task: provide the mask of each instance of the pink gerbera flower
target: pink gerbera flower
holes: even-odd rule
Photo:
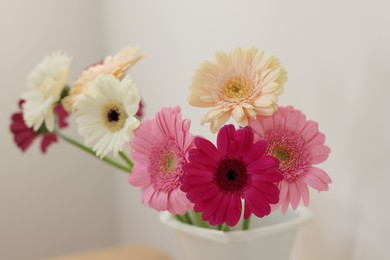
[[[192,209],[192,205],[180,189],[180,177],[183,173],[182,167],[187,161],[188,150],[193,147],[193,136],[189,133],[190,123],[190,119],[183,120],[180,111],[180,106],[173,108],[163,108],[157,114],[155,119],[142,121],[139,127],[135,130],[133,138],[131,142],[132,151],[131,155],[135,162],[135,166],[129,178],[129,183],[135,186],[141,187],[143,204],[151,207],[159,211],[167,210],[173,214],[178,214],[183,215],[188,209]]]
[[[268,141],[268,146],[266,154],[271,155],[279,159],[280,163],[279,171],[283,174],[284,180],[279,184],[280,192],[280,200],[278,206],[282,206],[282,212],[286,212],[289,205],[295,210],[302,199],[305,206],[309,205],[309,196],[308,185],[318,191],[327,191],[331,182],[330,177],[322,170],[313,166],[326,160],[331,150],[324,145],[325,139],[325,135],[319,132],[317,123],[313,121],[306,121],[305,115],[300,111],[290,107],[282,107],[270,117],[260,117],[249,120],[249,125],[253,128],[256,138]]]
[[[27,126],[23,118],[23,112],[17,112],[12,115],[10,129],[14,137],[14,140],[18,147],[24,152],[28,149],[35,139],[42,135],[41,148],[41,152],[45,153],[50,145],[55,142],[57,142],[57,138],[56,134],[52,132],[48,132],[46,129],[42,128],[37,131],[35,131],[31,128]],[[54,111],[57,116],[58,121],[58,125],[61,129],[65,127],[69,124],[66,121],[68,114],[61,105],[57,105],[54,107]],[[23,99],[19,103],[19,108],[22,109]]]
[[[252,213],[258,217],[262,217],[271,213],[270,204],[276,204],[279,199],[279,190],[276,184],[284,178],[278,171],[279,162],[276,158],[264,155],[266,148],[266,141],[260,141],[254,143],[254,134],[251,128],[247,127],[236,130],[233,125],[226,125],[220,129],[217,139],[217,148],[207,139],[198,136],[195,140],[196,148],[189,151],[189,163],[185,165],[181,189],[186,192],[189,200],[194,203],[194,210],[202,213],[202,218],[212,225],[227,223],[230,227],[236,225],[240,218],[242,210],[242,198],[244,201],[244,218],[248,218]]]

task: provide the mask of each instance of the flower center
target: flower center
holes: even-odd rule
[[[285,180],[291,182],[295,182],[306,170],[310,165],[310,159],[308,155],[308,152],[304,144],[300,138],[300,136],[292,132],[286,132],[286,130],[280,131],[277,129],[267,138],[268,142],[268,146],[266,154],[276,157],[280,162],[279,169],[283,175]]]
[[[177,146],[174,140],[168,140],[156,145],[153,149],[149,157],[150,164],[147,170],[151,173],[151,177],[154,188],[161,191],[168,192],[176,188],[180,185],[180,177],[183,173],[182,169],[182,165],[185,161],[184,155]]]
[[[119,104],[113,103],[115,104],[106,104],[103,108],[102,116],[103,120],[103,124],[107,127],[106,128],[113,132],[117,131],[123,128],[124,127],[127,116],[127,115],[124,109],[123,104]]]
[[[225,83],[223,87],[221,92],[222,98],[223,98],[228,101],[238,101],[242,100],[246,98],[250,95],[251,90],[251,86],[248,81],[247,81],[241,77],[237,77],[229,80]]]
[[[285,163],[288,162],[288,161],[290,157],[289,153],[284,148],[280,147],[274,150],[276,151],[273,152],[273,156],[277,158],[281,163]]]
[[[215,180],[220,188],[225,191],[239,191],[243,189],[247,184],[248,176],[246,168],[242,161],[237,159],[223,159],[219,164],[216,170],[216,178]]]
[[[175,157],[174,151],[173,151],[170,149],[165,151],[161,154],[160,161],[159,165],[160,165],[160,172],[166,175],[170,175],[175,172],[175,171],[178,167],[178,165],[177,161]]]

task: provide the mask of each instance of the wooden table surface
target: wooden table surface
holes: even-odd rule
[[[45,260],[173,260],[173,258],[167,253],[159,249],[154,248],[149,246],[136,246],[125,246],[102,249],[86,252],[74,254],[55,257],[49,258]]]

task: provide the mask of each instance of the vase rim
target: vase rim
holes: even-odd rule
[[[250,241],[259,237],[274,234],[292,229],[296,229],[310,220],[312,216],[311,211],[306,208],[300,207],[291,213],[287,220],[247,230],[236,230],[228,232],[213,229],[209,229],[183,223],[177,220],[173,215],[168,212],[162,212],[160,216],[161,221],[168,226],[173,228],[180,233],[185,233],[197,237],[205,238],[224,243],[230,243],[241,242],[244,240]],[[267,217],[272,218],[273,213]]]

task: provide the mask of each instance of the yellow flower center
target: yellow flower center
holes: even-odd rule
[[[250,95],[251,91],[251,86],[248,81],[247,81],[241,77],[236,77],[238,78],[233,78],[227,81],[223,87],[221,92],[222,98],[223,98],[228,101],[238,101],[242,100],[246,98]]]
[[[160,163],[162,172],[166,175],[170,175],[175,172],[175,170],[177,166],[176,162],[176,158],[174,152],[170,150],[168,150],[162,155]]]
[[[117,131],[123,128],[124,127],[127,116],[127,115],[122,104],[112,103],[114,104],[106,104],[103,109],[102,116],[103,120],[103,124],[107,127],[106,128],[113,132]]]

